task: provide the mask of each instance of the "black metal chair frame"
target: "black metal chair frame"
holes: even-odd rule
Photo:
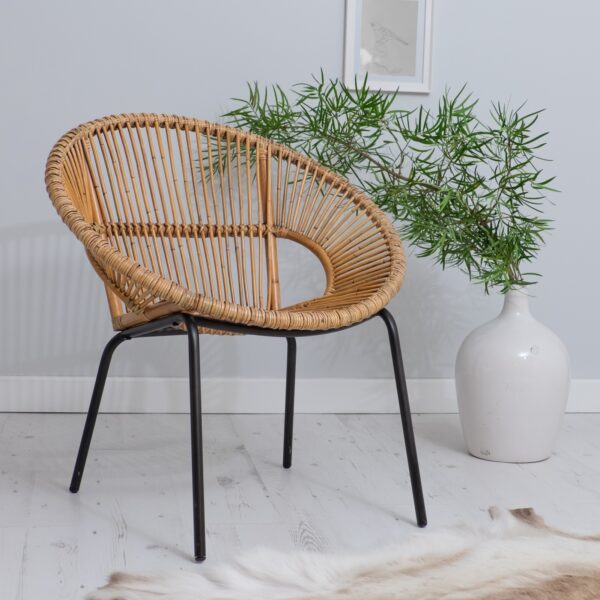
[[[183,313],[172,315],[118,332],[107,344],[102,354],[70,486],[70,492],[78,493],[110,364],[114,351],[124,341],[136,338],[176,335],[187,335],[188,341],[192,463],[194,544],[194,556],[196,561],[203,561],[206,557],[203,469],[201,391],[199,327],[241,334],[275,337],[285,337],[287,341],[287,357],[283,457],[283,468],[290,468],[292,461],[294,403],[296,357],[296,338],[336,332],[357,325],[322,331],[296,330],[277,330],[227,323]],[[398,332],[394,318],[386,308],[376,314],[384,321],[388,332],[401,418],[417,522],[419,527],[425,527],[427,521],[411,416]]]

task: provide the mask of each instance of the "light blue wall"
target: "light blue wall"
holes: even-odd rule
[[[0,234],[0,375],[93,375],[101,347],[111,332],[103,291],[80,248],[57,218],[43,188],[43,169],[49,148],[64,131],[79,123],[104,114],[131,111],[171,112],[215,119],[229,106],[228,98],[244,94],[245,81],[277,82],[286,87],[323,68],[328,76],[341,76],[343,59],[344,0],[223,0],[210,2],[199,0],[3,0],[0,4],[0,199],[2,206]],[[598,74],[600,3],[583,0],[560,2],[553,0],[438,0],[435,6],[433,44],[433,90],[430,96],[404,97],[403,103],[434,102],[446,85],[457,88],[466,82],[485,104],[491,99],[528,101],[532,108],[547,107],[541,124],[552,132],[548,149],[561,191],[551,212],[557,227],[535,267],[545,277],[534,293],[533,310],[539,318],[556,330],[570,348],[575,378],[600,378],[598,240],[600,209],[596,181],[600,127],[600,83]],[[409,377],[452,377],[455,353],[462,339],[474,326],[495,315],[502,300],[486,296],[459,272],[443,272],[426,260],[410,258],[406,285],[391,306],[400,323]],[[299,342],[299,377],[389,377],[385,332],[374,321],[354,331]],[[204,344],[205,374],[276,377],[284,373],[283,343],[275,340],[211,339]],[[124,375],[186,375],[183,341],[136,341],[142,352],[136,356],[119,355],[113,373]]]

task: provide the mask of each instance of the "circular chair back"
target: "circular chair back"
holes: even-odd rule
[[[99,119],[79,126],[62,137],[51,152],[46,169],[47,190],[60,216],[84,245],[91,263],[105,283],[114,327],[120,329],[173,312],[184,311],[214,319],[271,328],[292,329],[329,329],[347,326],[371,316],[384,307],[401,285],[406,265],[401,243],[390,222],[371,200],[338,175],[294,151],[253,134],[191,118],[152,114],[124,114]],[[318,258],[325,272],[325,288],[320,296],[286,307],[282,307],[277,240],[288,239],[303,245]]]

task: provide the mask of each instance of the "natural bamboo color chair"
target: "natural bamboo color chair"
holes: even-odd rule
[[[48,159],[46,173],[47,190],[61,218],[83,244],[92,265],[105,284],[114,329],[118,332],[108,343],[102,356],[70,488],[71,492],[78,492],[112,354],[119,344],[132,338],[177,334],[187,335],[189,351],[195,550],[196,561],[205,559],[202,438],[199,353],[199,333],[256,334],[288,339],[283,467],[291,466],[296,347],[296,337],[342,330],[378,315],[385,321],[389,336],[418,526],[427,524],[396,322],[384,307],[400,288],[406,267],[401,242],[388,220],[369,198],[340,177],[301,154],[255,135],[191,118],[151,114],[124,114],[95,120],[71,130],[58,141]],[[278,254],[278,239],[293,240],[311,251],[323,266],[327,285],[320,296],[289,306],[281,306]]]

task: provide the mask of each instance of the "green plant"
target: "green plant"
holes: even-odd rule
[[[248,84],[248,98],[234,100],[236,107],[225,115],[230,123],[287,145],[311,157],[351,180],[369,194],[377,204],[397,219],[401,233],[417,249],[420,256],[432,256],[444,267],[454,265],[465,271],[472,280],[483,283],[486,292],[497,286],[503,293],[517,286],[531,285],[538,273],[523,272],[523,264],[534,259],[543,242],[543,233],[550,228],[550,221],[542,217],[542,206],[553,178],[543,178],[539,151],[544,146],[546,133],[535,133],[535,126],[541,111],[525,112],[522,106],[516,109],[500,103],[493,104],[488,124],[476,116],[477,102],[462,88],[455,96],[446,91],[435,110],[426,109],[406,110],[396,107],[397,94],[369,91],[367,79],[351,89],[338,80],[326,80],[322,73],[311,81],[294,86],[289,94],[277,85],[262,91],[257,84]]]

